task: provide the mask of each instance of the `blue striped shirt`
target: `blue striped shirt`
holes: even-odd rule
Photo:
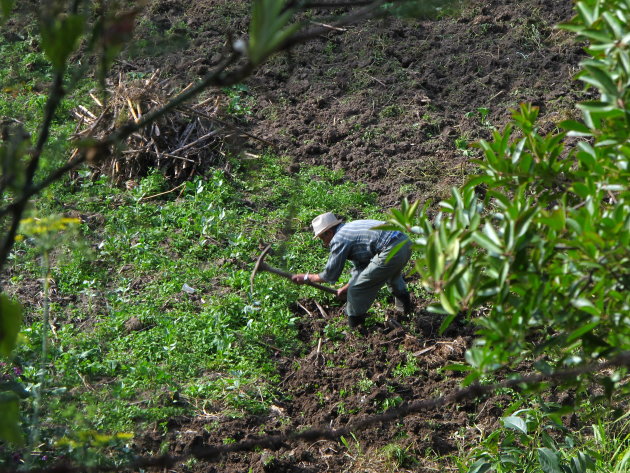
[[[325,281],[333,283],[338,280],[342,272],[346,260],[350,260],[354,266],[354,271],[361,271],[367,266],[373,257],[388,247],[390,243],[403,234],[397,231],[372,230],[374,227],[384,224],[385,222],[374,220],[358,220],[339,225],[330,243],[330,254],[325,269],[318,275]]]

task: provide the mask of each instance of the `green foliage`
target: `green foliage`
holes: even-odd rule
[[[414,376],[420,369],[418,365],[416,357],[411,353],[406,353],[406,362],[397,364],[396,368],[394,369],[393,374],[398,377],[403,378]]]
[[[22,308],[20,304],[12,300],[5,294],[0,294],[0,355],[8,358],[14,349],[22,320]]]
[[[602,12],[602,18],[593,24],[603,26],[596,36],[607,47],[591,46],[590,51],[598,56],[596,69],[590,59],[580,79],[601,85],[602,99],[582,105],[586,122],[565,122],[561,125],[569,131],[541,136],[536,129],[537,108],[525,105],[513,114],[513,123],[502,132],[494,131],[492,140],[478,143],[486,158],[477,163],[483,174],[470,179],[461,190],[453,190],[453,198],[440,204],[442,211],[433,221],[424,214],[409,219],[408,212],[394,214],[391,225],[410,231],[415,239],[415,248],[421,256],[415,268],[423,277],[423,285],[440,299],[430,310],[447,315],[441,329],[446,328],[458,314],[489,306],[486,316],[477,319],[481,339],[467,352],[467,360],[475,370],[468,382],[484,372],[533,354],[547,354],[548,360],[539,364],[539,369],[546,370],[549,362],[557,365],[581,363],[602,356],[611,356],[630,347],[628,311],[630,300],[627,288],[630,240],[629,159],[627,115],[629,84],[623,44],[617,37],[619,33]],[[594,142],[582,141],[565,156],[565,136],[588,136]],[[616,383],[612,376],[608,383],[611,389]],[[610,83],[617,84],[613,98]],[[482,188],[485,195],[483,202],[478,198]]]
[[[467,472],[492,471],[498,473],[520,472],[529,468],[546,473],[604,473],[624,471],[630,459],[630,436],[627,429],[629,423],[627,414],[609,421],[610,412],[594,413],[599,418],[598,423],[587,428],[582,432],[572,432],[562,420],[571,411],[570,407],[539,401],[532,407],[522,408],[526,400],[518,397],[506,410],[507,415],[501,419],[502,426],[485,436],[479,445],[469,453],[474,460]]]
[[[404,0],[395,2],[386,2],[380,7],[385,11],[390,14],[402,17],[426,19],[445,16],[454,13],[461,3],[456,0]]]
[[[252,11],[249,32],[249,42],[248,49],[249,59],[253,65],[259,64],[278,48],[282,46],[285,41],[299,29],[301,25],[297,23],[289,25],[294,12],[294,8],[286,8],[286,4],[285,0],[254,0],[252,3]]]
[[[564,27],[591,41],[588,51],[593,58],[585,61],[579,79],[600,91],[600,99],[579,104],[584,120],[559,123],[564,131],[541,135],[536,125],[538,109],[525,104],[513,113],[513,122],[502,131],[493,131],[491,139],[478,144],[485,157],[477,162],[481,175],[470,177],[462,189],[453,189],[451,198],[440,203],[440,212],[434,219],[405,202],[401,210],[393,212],[388,226],[410,232],[418,255],[414,269],[421,275],[423,287],[434,294],[435,301],[428,310],[444,315],[441,332],[458,316],[475,317],[479,337],[465,354],[470,373],[463,383],[470,383],[499,368],[535,359],[534,367],[543,373],[610,357],[630,349],[630,292],[628,288],[630,260],[630,146],[630,62],[627,51],[630,17],[627,1],[577,1],[578,18]],[[612,459],[598,454],[598,449],[576,449],[576,435],[564,428],[559,416],[565,411],[543,407],[511,410],[503,420],[503,428],[489,434],[468,473],[534,471],[549,473],[584,473],[588,471],[611,471],[627,464],[627,439],[616,445]],[[627,392],[629,386],[621,382],[625,368],[597,377],[603,392],[596,402]],[[586,388],[587,376],[568,381],[580,390]],[[482,121],[487,121],[487,110],[479,110]],[[606,429],[593,428],[596,437]]]
[[[270,345],[288,352],[298,349],[294,316],[286,303],[315,289],[297,286],[265,273],[260,273],[250,294],[250,268],[242,265],[258,256],[258,241],[274,243],[279,251],[269,261],[292,269],[322,266],[327,251],[311,237],[310,220],[324,209],[333,209],[342,215],[356,215],[363,207],[377,217],[373,196],[363,194],[361,187],[346,181],[340,173],[320,168],[303,170],[297,175],[284,172],[285,166],[277,156],[263,155],[252,169],[236,168],[230,178],[220,170],[186,183],[178,200],[143,199],[161,190],[164,182],[158,172],[148,176],[134,189],[124,192],[111,189],[107,181],[85,180],[77,193],[71,194],[61,185],[52,189],[57,201],[40,201],[39,215],[54,214],[62,206],[70,206],[82,214],[101,216],[103,227],[80,226],[84,237],[93,244],[91,254],[73,247],[61,265],[53,265],[52,273],[59,295],[77,294],[77,301],[57,308],[56,318],[61,323],[51,341],[48,357],[52,367],[44,394],[46,417],[60,424],[76,425],[63,414],[69,403],[89,407],[81,419],[81,429],[115,433],[162,422],[173,415],[194,414],[199,409],[220,407],[232,413],[263,413],[277,398],[275,365],[270,361]],[[24,342],[16,352],[25,365],[24,383],[37,384],[41,322],[23,329]],[[296,192],[309,197],[295,212],[282,203]],[[331,323],[326,332],[331,338],[342,337],[345,326]],[[17,244],[24,259],[35,256],[28,240]],[[298,225],[298,231],[283,232],[289,215]],[[58,388],[77,387],[70,400]],[[93,321],[90,331],[82,330],[81,319]],[[39,277],[39,269],[35,266],[23,276]],[[54,433],[73,438],[71,430]],[[113,383],[99,384],[101,378],[115,379]],[[33,235],[42,222],[33,220]],[[31,317],[39,314],[35,308],[29,308]],[[193,292],[183,291],[185,283]],[[97,389],[86,389],[84,382]]]
[[[239,117],[240,116],[251,115],[252,111],[251,110],[252,107],[251,98],[247,96],[248,88],[245,84],[238,84],[228,88],[224,88],[223,91],[228,97],[227,113],[231,115]]]
[[[85,25],[85,19],[82,15],[74,14],[66,14],[66,15],[49,18],[45,18],[40,29],[42,47],[49,61],[57,71],[63,72],[66,66],[69,56],[76,48],[80,37],[82,36]]]
[[[410,451],[410,447],[403,447],[397,444],[389,444],[383,447],[383,452],[386,458],[392,463],[395,468],[408,468],[418,464],[418,460]]]
[[[4,377],[0,377],[0,410],[3,414],[0,418],[0,440],[11,442],[18,445],[22,444],[23,440],[19,425],[19,395],[16,391],[21,387],[13,382],[4,380]],[[20,304],[10,299],[4,294],[0,294],[0,356],[7,358],[11,355],[16,344],[18,335],[22,321],[22,308]]]
[[[11,12],[14,5],[14,0],[0,0],[0,25],[8,18]]]

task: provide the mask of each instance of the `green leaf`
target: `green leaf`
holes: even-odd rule
[[[43,23],[40,31],[42,39],[41,45],[49,61],[58,72],[64,70],[69,56],[74,50],[77,44],[79,38],[83,32],[84,22],[83,16],[79,15],[68,15],[68,16]]]
[[[0,355],[9,357],[15,346],[22,321],[22,308],[20,304],[11,300],[4,294],[0,294]]]
[[[576,339],[579,338],[586,333],[589,332],[598,325],[600,324],[600,321],[596,321],[585,325],[577,329],[570,334],[567,339],[567,342],[571,342]]]
[[[598,316],[600,315],[600,310],[591,302],[585,298],[577,298],[579,299],[571,300],[571,304],[575,307],[590,314]]]
[[[517,416],[510,416],[502,418],[503,425],[507,428],[519,431],[525,434],[529,433],[528,432],[526,422],[521,418]]]
[[[491,469],[492,464],[483,459],[479,459],[481,460],[478,460],[470,466],[467,473],[484,473]]]
[[[614,106],[604,102],[598,101],[585,101],[578,104],[577,107],[585,111],[592,112],[608,112],[614,110],[615,108]]]
[[[485,235],[477,231],[472,234],[472,239],[481,246],[490,252],[499,255],[503,253],[502,249],[498,246],[489,238]]]
[[[548,226],[554,230],[559,231],[563,230],[565,226],[566,221],[565,217],[565,213],[563,209],[559,208],[550,213],[546,212],[544,213],[548,214],[540,219],[540,222]]]
[[[0,24],[9,17],[14,5],[14,0],[0,0],[0,11],[1,15],[0,20]]]
[[[457,312],[453,313],[450,313],[444,320],[440,326],[439,331],[440,335],[444,333],[444,332],[450,325],[455,318],[457,314]]]
[[[569,131],[571,136],[591,136],[593,131],[584,124],[580,122],[573,120],[566,120],[559,123],[559,126],[563,128],[564,130]]]
[[[444,331],[449,325],[445,325],[446,322],[450,323],[456,314],[457,316],[458,310],[457,305],[455,301],[451,301],[449,297],[444,292],[440,292],[440,301],[442,306],[451,316],[445,320],[440,328],[440,335],[444,327]]]
[[[441,279],[444,266],[444,255],[443,255],[438,233],[433,233],[430,238],[427,248],[426,257],[428,268],[435,281],[437,281]]]
[[[462,372],[466,371],[471,371],[472,368],[470,366],[462,364],[449,364],[451,365],[447,365],[440,369],[440,371],[444,371],[445,370]]]
[[[591,84],[599,88],[607,94],[616,97],[619,95],[619,91],[613,81],[607,73],[600,69],[595,67],[585,66],[585,68],[591,75],[584,75],[580,77],[580,80]]]
[[[538,452],[539,462],[542,469],[545,473],[563,473],[562,469],[560,468],[558,454],[552,450],[548,448],[537,448]]]
[[[293,9],[289,9],[282,11],[285,5],[285,0],[255,0],[252,5],[252,12],[249,31],[249,56],[252,64],[258,64],[277,49],[284,41],[298,30],[300,26],[298,23],[287,26],[293,15]]]
[[[20,446],[24,443],[19,424],[20,417],[19,408],[19,398],[14,392],[0,392],[0,412],[3,412],[0,416],[0,439]]]

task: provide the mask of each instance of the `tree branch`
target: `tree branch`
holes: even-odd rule
[[[213,462],[219,461],[225,454],[252,451],[260,448],[264,449],[277,450],[295,442],[325,440],[336,441],[342,437],[378,424],[389,423],[420,412],[437,409],[463,401],[469,401],[484,395],[490,394],[502,388],[525,389],[529,386],[547,382],[557,386],[566,381],[576,381],[580,375],[595,373],[611,368],[630,367],[630,351],[624,351],[605,362],[581,366],[573,369],[544,374],[525,376],[487,385],[475,384],[465,388],[459,389],[448,395],[434,398],[415,401],[376,415],[367,416],[338,429],[322,428],[314,428],[303,431],[293,431],[283,434],[266,436],[225,445],[199,447],[190,452],[177,456],[164,455],[138,458],[129,464],[112,467],[103,466],[90,468],[81,466],[59,465],[54,467],[20,470],[21,473],[98,473],[108,471],[136,470],[152,467],[170,468],[191,458]],[[18,473],[14,468],[8,473]]]

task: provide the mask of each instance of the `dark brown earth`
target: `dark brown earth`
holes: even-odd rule
[[[402,198],[438,201],[471,170],[476,151],[462,148],[461,143],[489,137],[491,126],[501,127],[510,120],[510,111],[525,101],[540,107],[542,131],[552,131],[556,122],[573,116],[573,104],[582,97],[579,86],[572,78],[584,53],[569,34],[553,27],[573,16],[571,0],[472,1],[458,17],[430,21],[382,20],[336,30],[268,63],[246,82],[251,113],[240,118],[237,126],[273,145],[276,151],[291,158],[293,171],[303,164],[343,169],[348,178],[365,183],[368,189],[375,192],[384,208],[398,205]],[[409,325],[419,339],[382,325],[373,326],[368,336],[352,335],[338,342],[323,333],[324,324],[313,301],[301,301],[314,315],[295,309],[302,317],[301,338],[312,351],[299,357],[279,358],[280,388],[285,397],[265,415],[230,420],[219,412],[202,417],[173,421],[167,434],[148,432],[136,445],[140,453],[151,454],[167,441],[172,455],[185,454],[202,445],[217,445],[314,427],[339,428],[360,417],[380,412],[397,401],[407,402],[449,394],[462,380],[451,371],[442,372],[439,368],[460,361],[473,336],[471,326],[457,325],[438,338],[439,319],[419,308]],[[320,441],[288,444],[278,450],[227,455],[219,463],[189,462],[180,471],[208,472],[433,471],[452,468],[444,459],[497,425],[503,399],[499,396],[417,414],[359,432],[346,442]],[[239,2],[159,0],[152,2],[145,22],[164,31],[185,23],[190,41],[185,52],[151,63],[134,64],[141,68],[161,67],[166,74],[178,73],[184,83],[206,73],[219,60],[227,38],[245,36],[247,24],[240,14],[247,5]],[[416,360],[418,371],[409,377],[395,376],[395,367],[406,364],[408,355]],[[241,151],[257,154],[268,145],[260,140],[249,140]],[[328,316],[333,317],[339,309],[325,308]],[[485,119],[478,109],[488,109]]]
[[[373,21],[335,31],[272,60],[245,82],[252,97],[251,112],[238,124],[256,136],[275,144],[275,150],[291,157],[296,164],[316,164],[344,170],[349,178],[365,183],[369,189],[377,193],[384,207],[396,206],[402,198],[436,200],[446,194],[451,186],[461,184],[463,173],[470,170],[468,153],[456,148],[456,140],[470,142],[490,135],[490,124],[499,127],[510,120],[510,111],[525,101],[540,107],[542,131],[551,131],[555,123],[574,114],[573,104],[580,95],[579,84],[571,79],[584,52],[570,34],[554,27],[572,16],[571,0],[494,1],[471,1],[459,16],[432,21],[390,20]],[[244,37],[248,25],[238,11],[246,12],[246,3],[199,0],[188,2],[158,0],[151,3],[146,23],[165,31],[180,23],[188,25],[189,49],[170,60],[138,65],[143,68],[160,67],[168,74],[175,73],[184,83],[206,73],[220,59],[227,37]],[[267,145],[252,140],[246,146],[250,152]],[[482,121],[478,108],[489,109],[486,119]]]
[[[249,91],[243,98],[252,112],[239,118],[238,127],[272,144],[275,151],[292,158],[291,169],[314,164],[343,170],[349,179],[365,183],[368,189],[376,193],[383,208],[397,206],[402,198],[438,201],[470,171],[476,151],[459,149],[456,144],[489,137],[491,125],[500,127],[510,120],[510,111],[524,101],[540,106],[542,131],[552,131],[556,122],[574,115],[574,103],[582,98],[578,83],[572,80],[584,52],[569,34],[553,27],[572,16],[572,0],[471,0],[459,16],[434,20],[380,20],[336,30],[271,61],[245,82]],[[459,387],[460,375],[439,369],[462,358],[473,337],[471,325],[455,324],[442,337],[437,334],[441,320],[419,308],[406,326],[421,337],[409,337],[401,330],[377,324],[365,336],[353,334],[334,341],[323,328],[340,310],[324,306],[327,318],[322,318],[314,301],[308,300],[295,310],[301,317],[301,338],[311,352],[288,357],[277,354],[282,400],[265,415],[233,419],[217,411],[198,417],[172,420],[167,433],[156,430],[135,438],[137,454],[156,455],[166,444],[170,455],[183,455],[202,445],[212,445],[315,427],[339,428],[360,417],[377,413],[394,404],[445,395]],[[190,461],[168,471],[223,472],[456,471],[444,459],[497,425],[503,399],[497,396],[412,415],[390,424],[375,426],[341,442],[325,441],[289,443],[278,450],[231,454],[218,462]],[[229,0],[152,0],[138,24],[138,37],[159,38],[169,32],[169,41],[157,44],[162,50],[150,59],[130,51],[121,68],[150,72],[159,67],[166,76],[176,75],[183,85],[208,72],[221,58],[227,39],[246,35],[248,2]],[[258,139],[243,142],[241,151],[258,154],[268,146]],[[410,356],[419,367],[412,376],[397,376],[396,368],[407,363]],[[387,446],[396,445],[409,455],[396,464],[394,454],[387,454]],[[484,120],[478,109],[489,110]]]

